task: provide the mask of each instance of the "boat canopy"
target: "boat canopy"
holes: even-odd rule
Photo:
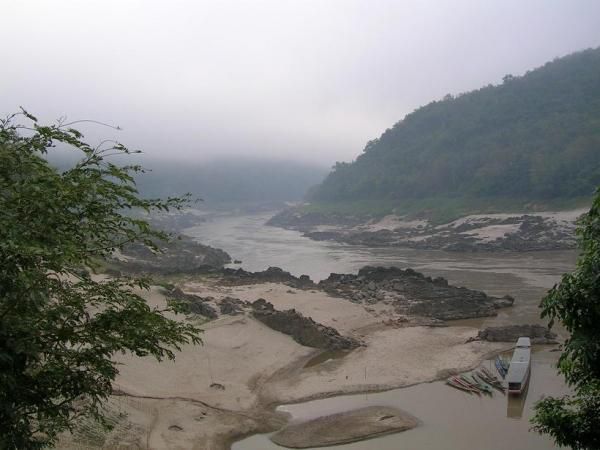
[[[526,381],[529,369],[531,352],[530,345],[530,339],[526,337],[522,337],[517,340],[517,345],[512,358],[506,378],[507,382],[510,384],[516,383],[520,384]]]

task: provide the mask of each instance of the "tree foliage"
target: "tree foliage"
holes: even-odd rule
[[[320,187],[312,192],[310,199],[319,202],[329,202],[389,199],[401,204],[414,199],[441,197],[489,198],[506,197],[539,200],[593,195],[594,188],[600,184],[600,48],[573,54],[553,61],[520,77],[506,76],[502,84],[495,86],[490,85],[475,91],[433,102],[412,112],[376,139],[368,142],[363,152],[352,164],[337,164]]]
[[[559,285],[554,287],[542,301],[542,317],[550,318],[552,325],[556,320],[565,327],[569,334],[559,360],[558,370],[574,390],[574,395],[561,398],[546,398],[536,404],[535,409],[536,413],[533,419],[534,428],[541,433],[550,434],[559,445],[579,450],[600,448],[600,252],[600,189],[590,210],[581,220],[578,228],[581,252],[576,269],[573,273],[564,275]]]
[[[149,280],[125,278],[94,280],[84,269],[128,243],[142,242],[149,246],[168,235],[151,229],[145,221],[124,212],[130,210],[166,210],[180,207],[186,199],[144,200],[138,196],[132,177],[143,169],[137,166],[119,166],[110,162],[111,156],[132,153],[118,142],[104,142],[97,148],[84,143],[82,134],[64,121],[48,126],[40,125],[35,117],[24,111],[0,121],[0,448],[15,449],[41,448],[55,443],[58,432],[72,428],[75,418],[86,415],[102,421],[100,405],[110,394],[118,368],[111,358],[116,352],[130,352],[135,355],[172,359],[182,344],[200,342],[198,328],[165,317],[164,312],[176,307],[170,306],[163,310],[151,308],[137,292],[149,286]],[[71,168],[61,172],[50,166],[45,157],[56,144],[81,152],[81,159]]]

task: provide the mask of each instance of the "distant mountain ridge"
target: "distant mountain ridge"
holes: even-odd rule
[[[522,76],[506,76],[502,84],[495,86],[490,85],[471,92],[433,102],[414,111],[366,145],[363,153],[352,163],[338,163],[321,184],[309,192],[307,199],[315,203],[330,204],[361,201],[383,201],[389,204],[399,204],[437,197],[493,199],[498,198],[550,199],[589,196],[600,183],[600,47],[575,53],[555,60]]]
[[[164,161],[148,159],[141,164],[150,170],[137,178],[137,184],[140,191],[144,196],[161,197],[191,193],[194,197],[203,199],[207,206],[225,203],[260,203],[294,201],[301,200],[308,189],[322,181],[327,173],[327,168],[307,163],[293,161],[262,158],[238,158],[230,157],[205,162],[189,161]]]
[[[279,207],[285,202],[301,201],[308,189],[321,182],[329,171],[327,167],[305,162],[270,158],[227,157],[207,161],[158,159],[144,153],[134,159],[120,156],[112,157],[111,162],[118,164],[140,164],[146,172],[136,175],[136,187],[143,196],[165,198],[169,196],[181,196],[187,193],[192,194],[193,199],[202,199],[205,206],[212,207],[238,207],[242,205],[256,206],[260,204],[267,206]],[[65,151],[59,151],[48,156],[52,164],[61,170],[65,170],[73,166],[82,154]]]

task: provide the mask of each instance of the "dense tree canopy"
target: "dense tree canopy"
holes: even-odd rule
[[[536,414],[533,420],[537,431],[549,434],[554,438],[557,444],[579,450],[600,448],[600,241],[600,189],[589,212],[580,221],[579,232],[581,255],[574,273],[564,275],[559,285],[554,287],[544,299],[542,303],[542,316],[561,323],[569,333],[569,337],[566,341],[559,361],[558,370],[574,390],[574,395],[561,398],[548,397],[535,406]]]
[[[534,199],[567,198],[578,196],[592,196],[594,189],[600,182],[600,48],[576,53],[549,63],[520,77],[507,76],[501,85],[484,87],[479,90],[433,102],[413,112],[365,146],[364,152],[352,163],[339,163],[320,186],[311,193],[310,200],[326,202],[384,199],[400,202],[404,200],[441,196],[468,197],[517,197]]]
[[[63,121],[53,126],[40,126],[34,116],[24,112],[0,122],[0,267],[0,448],[15,449],[38,448],[53,444],[58,433],[71,427],[77,417],[86,414],[101,420],[101,402],[111,394],[112,384],[118,370],[111,358],[114,353],[128,351],[138,356],[151,355],[158,359],[171,358],[182,343],[199,342],[198,328],[164,317],[164,310],[153,309],[136,293],[138,288],[148,287],[148,281],[137,279],[95,279],[84,269],[130,242],[143,242],[149,245],[168,236],[150,229],[146,222],[123,212],[137,209],[146,210],[176,208],[182,204],[182,199],[144,200],[137,195],[132,176],[141,169],[135,166],[120,167],[110,162],[110,155],[131,153],[119,143],[105,143],[96,149],[84,143],[82,134]],[[50,166],[44,156],[57,144],[79,151],[82,158],[68,170],[58,171]],[[16,119],[23,119],[28,125],[18,125]]]

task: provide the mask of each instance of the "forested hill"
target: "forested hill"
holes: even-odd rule
[[[434,197],[552,199],[591,195],[600,182],[600,48],[580,52],[555,60],[522,76],[505,76],[501,85],[490,85],[475,91],[433,102],[414,111],[367,145],[361,155],[352,163],[338,163],[322,184],[310,192],[309,199],[325,203],[368,200],[387,200],[399,203]]]

